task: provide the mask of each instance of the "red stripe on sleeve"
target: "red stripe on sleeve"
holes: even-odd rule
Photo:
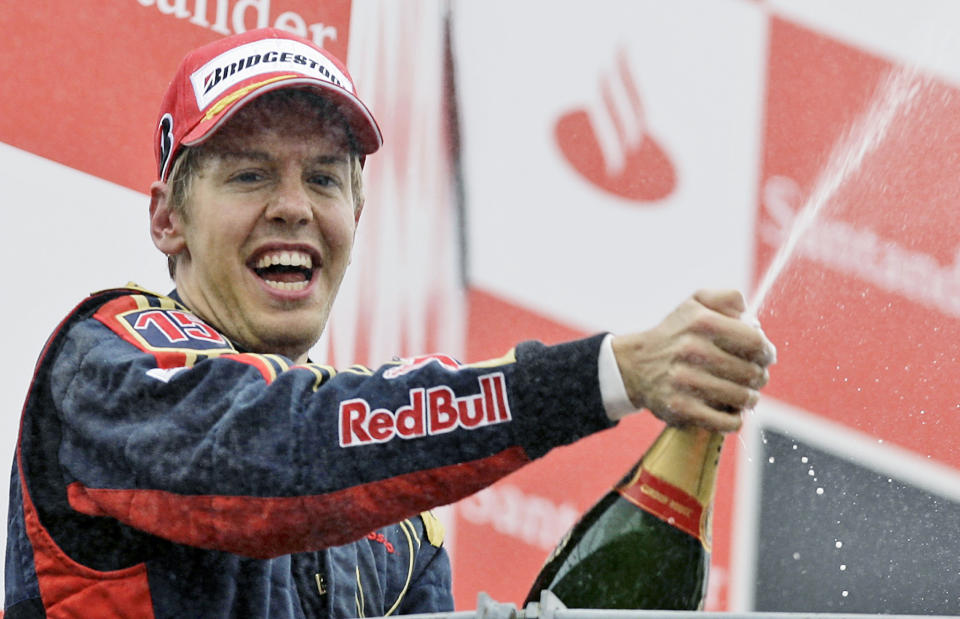
[[[88,515],[113,517],[131,526],[178,543],[229,552],[255,558],[268,558],[345,544],[361,537],[371,531],[436,506],[453,502],[479,490],[528,462],[528,458],[521,448],[514,447],[482,460],[410,473],[322,495],[287,497],[266,497],[199,495],[182,495],[160,490],[90,489],[77,482],[68,486],[68,499],[73,508]]]

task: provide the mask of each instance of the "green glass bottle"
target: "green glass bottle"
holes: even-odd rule
[[[701,610],[705,601],[710,552],[712,520],[711,516],[719,455],[723,440],[722,434],[698,428],[667,427],[624,479],[587,511],[564,537],[549,557],[534,583],[524,603],[539,602],[541,591],[548,588],[569,608]]]

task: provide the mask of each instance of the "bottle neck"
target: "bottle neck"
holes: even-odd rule
[[[715,492],[716,477],[723,437],[720,433],[694,427],[679,428],[667,427],[661,433],[630,476],[616,487],[621,496],[646,511],[698,539],[709,550],[710,544],[712,504]]]

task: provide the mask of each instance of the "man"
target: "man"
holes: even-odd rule
[[[554,347],[526,342],[501,359],[465,366],[443,355],[396,361],[374,370],[356,366],[339,371],[308,362],[307,351],[319,338],[347,266],[363,204],[360,166],[381,144],[380,130],[339,61],[307,41],[276,30],[257,30],[217,41],[188,54],[166,93],[157,130],[158,181],[151,186],[150,221],[154,244],[167,255],[176,290],[167,297],[131,287],[98,292],[80,303],[47,342],[25,405],[13,474],[6,563],[6,617],[272,617],[368,616],[451,610],[449,562],[442,548],[442,528],[426,509],[458,500],[552,449],[603,429],[639,407],[669,422],[732,431],[740,424],[739,411],[754,406],[774,351],[759,329],[738,319],[744,302],[736,291],[699,292],[651,331],[616,337],[604,334]]]

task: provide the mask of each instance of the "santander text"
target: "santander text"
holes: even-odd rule
[[[143,7],[155,6],[161,14],[170,15],[180,19],[189,19],[189,23],[212,30],[223,35],[244,32],[251,29],[271,26],[309,39],[322,48],[326,39],[337,40],[338,33],[336,27],[322,23],[307,23],[303,16],[294,11],[286,11],[272,18],[271,0],[234,0],[207,0],[136,0]]]

